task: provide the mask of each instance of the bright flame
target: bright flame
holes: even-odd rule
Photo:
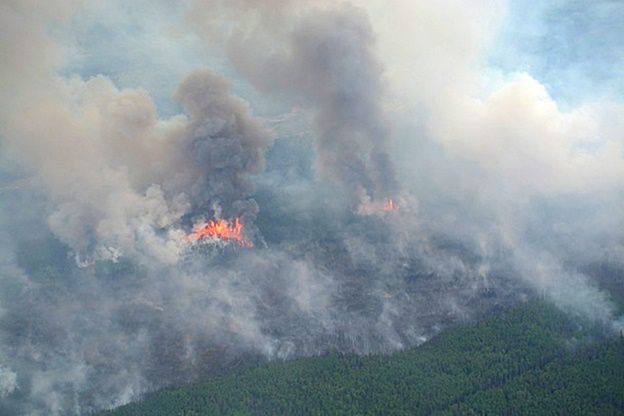
[[[246,237],[243,232],[243,225],[238,217],[232,221],[229,221],[224,219],[210,220],[206,223],[195,226],[188,238],[195,241],[198,241],[204,238],[217,238],[224,241],[230,242],[234,242],[239,245],[244,247],[253,248],[254,246],[253,242]]]
[[[384,205],[383,210],[386,211],[393,211],[398,210],[398,206],[393,199],[388,199]]]

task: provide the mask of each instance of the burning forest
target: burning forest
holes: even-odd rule
[[[206,223],[202,223],[194,227],[192,231],[188,236],[189,240],[194,241],[199,241],[207,238],[220,240],[226,242],[232,242],[243,247],[252,248],[254,247],[254,243],[247,238],[243,230],[243,225],[238,217],[232,221],[224,220],[225,219],[210,220]]]
[[[389,353],[422,344],[450,326],[473,321],[534,298],[546,299],[564,312],[588,320],[614,335],[624,327],[617,299],[624,284],[621,184],[624,174],[622,101],[564,101],[538,75],[482,66],[507,12],[506,2],[449,3],[443,7],[424,1],[398,1],[391,6],[379,1],[193,0],[183,4],[76,1],[32,2],[10,0],[0,7],[0,334],[0,414],[80,415],[119,406],[154,390],[221,374],[239,364],[291,359],[335,352],[362,354]]]

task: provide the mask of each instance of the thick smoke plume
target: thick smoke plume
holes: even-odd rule
[[[176,96],[189,113],[164,120],[158,119],[155,106],[145,91],[117,88],[107,77],[99,76],[88,80],[56,78],[44,58],[59,53],[54,44],[18,44],[32,39],[26,31],[41,32],[41,16],[33,15],[31,10],[20,10],[20,6],[5,13],[7,38],[18,38],[17,44],[4,46],[9,57],[23,48],[33,54],[32,73],[10,75],[12,65],[23,65],[17,59],[9,60],[2,81],[8,91],[16,83],[21,87],[3,102],[2,118],[6,149],[35,180],[35,186],[43,188],[53,202],[48,220],[51,230],[82,257],[116,258],[121,255],[141,255],[147,257],[146,261],[175,262],[180,252],[180,226],[185,217],[194,214],[217,215],[234,215],[252,223],[258,208],[250,197],[252,189],[248,176],[259,172],[263,165],[263,151],[270,144],[271,134],[248,114],[248,109],[243,101],[230,95],[226,81],[208,70],[193,73],[182,81]],[[34,27],[22,27],[17,22],[22,19]]]
[[[176,15],[159,17],[169,25],[158,35],[174,44],[189,35],[197,42],[195,52],[212,70],[184,67],[184,76],[163,83],[171,86],[172,104],[153,99],[166,94],[124,85],[126,78],[105,65],[95,74],[71,66],[83,47],[84,22],[105,11],[97,25],[128,35],[117,21],[133,8],[126,2],[54,1],[37,3],[11,0],[0,5],[0,385],[0,414],[77,415],[123,404],[164,386],[195,381],[263,360],[286,359],[338,351],[364,354],[394,351],[423,343],[450,325],[470,321],[538,296],[579,317],[579,325],[602,325],[608,333],[624,327],[617,299],[624,295],[623,106],[606,99],[566,110],[533,75],[483,71],[478,63],[504,18],[505,2],[449,2],[354,0],[353,4],[294,0],[189,1]],[[187,234],[200,221],[238,218],[256,248],[194,242]],[[400,209],[358,216],[358,207],[400,196]],[[158,78],[161,67],[144,68],[141,42],[135,39],[127,63]],[[163,116],[161,108],[178,108],[177,115]],[[169,2],[147,2],[156,10]]]
[[[210,213],[228,218],[237,217],[250,224],[255,218],[258,208],[254,200],[249,197],[254,188],[248,176],[260,173],[264,167],[264,152],[271,141],[271,132],[248,114],[248,110],[245,102],[229,94],[227,81],[208,71],[193,73],[183,81],[176,94],[176,98],[183,104],[190,117],[187,133],[189,142],[186,146],[186,161],[192,160],[198,174],[187,188],[195,211]]]
[[[322,177],[337,182],[353,207],[372,201],[385,201],[396,196],[398,188],[393,165],[388,154],[389,141],[391,133],[384,109],[385,88],[382,65],[375,53],[375,35],[365,10],[346,3],[324,8],[309,7],[297,2],[197,2],[192,17],[199,26],[209,28],[215,12],[221,11],[223,18],[233,15],[238,17],[225,41],[228,56],[236,69],[261,91],[285,98],[312,111],[317,153],[317,168]]]

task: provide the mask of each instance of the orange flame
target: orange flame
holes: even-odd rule
[[[238,217],[232,221],[224,220],[226,219],[210,220],[207,223],[196,226],[188,237],[190,239],[196,241],[206,238],[216,238],[228,242],[233,242],[243,247],[252,248],[254,247],[254,243],[243,234],[243,225]]]
[[[383,210],[386,211],[395,211],[399,208],[397,203],[392,199],[388,199],[384,205]]]
[[[373,215],[380,214],[386,212],[397,211],[399,208],[398,204],[393,199],[389,199],[384,202],[381,201],[365,202],[360,205],[357,210],[357,213],[363,215]]]

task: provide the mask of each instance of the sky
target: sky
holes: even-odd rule
[[[521,0],[513,0],[502,6],[504,10],[489,44],[480,51],[479,63],[483,71],[499,72],[503,75],[524,71],[543,84],[551,95],[566,105],[578,104],[585,100],[605,98],[621,99],[624,89],[620,67],[624,59],[621,43],[623,35],[621,2],[616,0],[532,2]],[[140,86],[147,89],[156,100],[159,111],[173,113],[176,108],[171,98],[177,81],[185,72],[206,65],[227,71],[227,63],[206,51],[200,39],[182,28],[179,21],[183,17],[185,8],[165,1],[147,2],[126,2],[112,1],[105,4],[92,5],[72,18],[71,26],[52,30],[67,46],[68,61],[60,72],[66,74],[77,74],[84,78],[100,74],[108,75],[121,87]],[[374,11],[383,17],[385,5],[377,6]],[[155,72],[146,68],[159,68]]]

